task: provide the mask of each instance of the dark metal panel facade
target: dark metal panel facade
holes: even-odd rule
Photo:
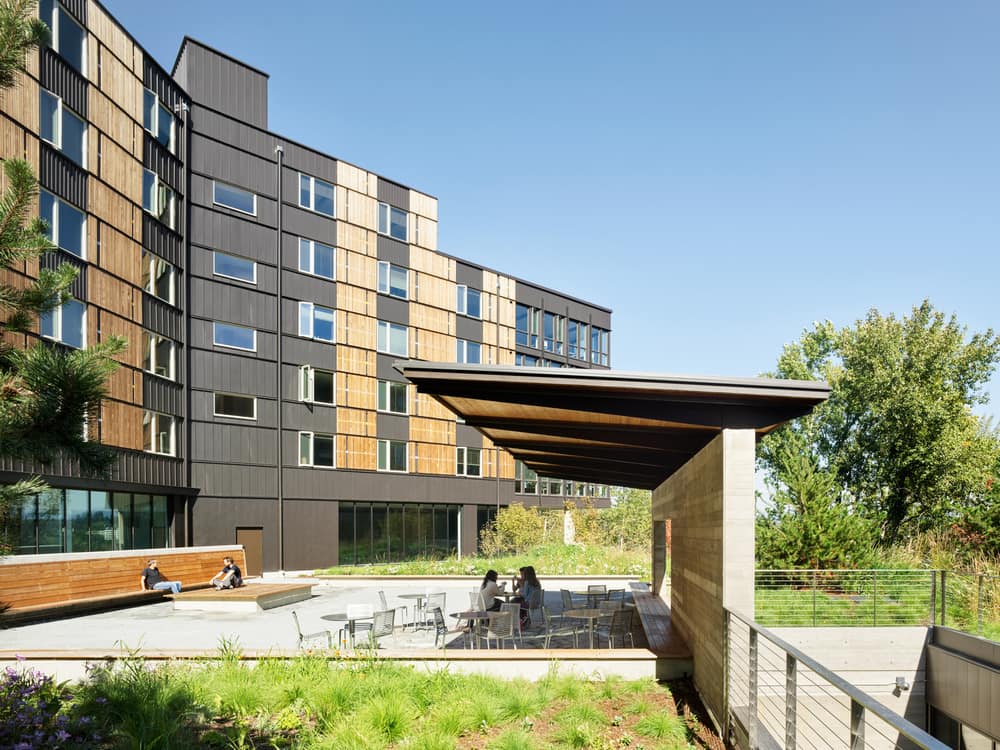
[[[476,319],[461,315],[456,315],[456,337],[469,341],[482,342],[483,338],[483,324],[480,319]]]
[[[219,386],[207,389],[193,388],[191,396],[191,418],[196,421],[207,422],[257,428],[274,428],[276,424],[276,402],[271,398],[256,395],[256,418],[252,419],[243,419],[220,416],[215,416],[215,393],[222,393],[244,395],[255,395],[232,387]]]
[[[377,316],[379,320],[405,325],[409,325],[409,307],[407,301],[388,296],[389,295],[379,294],[377,300]]]
[[[192,485],[201,489],[201,494],[219,497],[248,498],[272,498],[276,496],[276,472],[274,466],[247,465],[243,466],[197,462],[192,462]]]
[[[263,197],[273,201],[276,196],[276,167],[272,160],[235,148],[225,143],[209,139],[195,130],[191,135],[191,158],[189,164],[192,174],[206,175],[206,179],[217,179],[252,192],[258,196],[258,204]],[[205,202],[210,205],[213,201],[210,189],[205,194]]]
[[[252,153],[274,162],[274,147],[282,140],[274,135],[244,122],[235,120],[198,104],[192,104],[189,122],[193,130],[211,140],[226,143],[238,149]]]
[[[83,208],[87,206],[87,173],[47,143],[42,142],[40,147],[39,184],[57,196],[78,207]]]
[[[143,291],[142,310],[142,324],[147,329],[177,341],[181,341],[184,323],[181,310]]]
[[[383,439],[401,441],[407,441],[409,438],[409,422],[408,417],[399,415],[378,413],[376,419],[378,438]]]
[[[143,55],[144,65],[143,85],[154,92],[159,99],[173,112],[180,103],[189,103],[189,97],[175,82],[147,53]],[[176,120],[179,128],[181,122],[179,115]]]
[[[307,570],[336,564],[339,538],[339,504],[335,502],[300,500],[285,500],[285,530],[286,534],[285,567],[290,570]]]
[[[409,211],[409,189],[398,184],[380,177],[378,180],[378,200],[404,210]]]
[[[277,504],[273,497],[258,500],[251,495],[243,494],[224,498],[208,495],[204,492],[192,504],[193,544],[198,546],[230,542],[235,543],[237,527],[263,527],[263,570],[277,570],[279,566],[277,547]]]
[[[459,260],[456,264],[456,283],[460,285],[464,285],[477,290],[483,290],[483,268],[470,265]]]
[[[293,426],[294,432],[303,431],[309,431],[336,434],[336,407],[327,405],[305,403],[294,400],[283,401],[283,424]],[[291,446],[293,451],[292,455],[297,456],[297,443]]]
[[[147,132],[143,130],[144,136],[144,166],[153,171],[180,196],[186,194],[186,188],[183,182],[183,169],[180,160],[172,154]]]
[[[302,273],[291,272],[286,270],[284,274],[283,285],[283,295],[295,301],[311,302],[311,303],[336,309],[336,286],[332,281]]]
[[[285,204],[283,219],[285,238],[284,243],[286,247],[293,243],[297,254],[298,237],[314,240],[334,247],[337,242],[337,222],[320,214],[305,209]],[[297,267],[297,262],[293,259],[290,267]]]
[[[147,213],[143,211],[143,246],[155,252],[160,257],[177,267],[182,268],[184,264],[184,250],[181,235],[170,229]],[[178,201],[178,211],[182,212],[183,203]],[[178,216],[178,222],[182,217]]]
[[[156,412],[180,416],[184,416],[184,400],[183,387],[178,384],[145,372],[142,379],[143,383],[143,406]]]
[[[232,323],[253,328],[257,330],[273,331],[276,319],[276,298],[266,295],[261,295],[253,289],[216,283],[194,277],[191,281],[191,291],[192,299],[189,308],[191,313],[213,320]]]
[[[88,81],[68,64],[56,53],[48,48],[40,50],[40,58],[39,81],[41,86],[64,100],[64,104],[86,119],[88,115]]]
[[[39,259],[40,268],[53,270],[64,264],[73,266],[78,270],[78,274],[70,286],[70,291],[74,298],[81,300],[87,300],[87,270],[88,264],[74,255],[61,250],[55,250],[43,254]]]
[[[212,391],[251,394],[264,398],[274,398],[276,393],[276,375],[273,361],[255,359],[251,353],[230,353],[234,350],[225,350],[207,351],[197,348],[192,350],[190,379],[192,388]]]
[[[399,241],[384,235],[379,234],[377,238],[377,247],[378,259],[382,261],[387,261],[408,268],[410,264],[409,259],[409,246],[405,243]]]
[[[75,18],[86,28],[87,23],[87,0],[60,0],[60,4]]]
[[[187,60],[174,71],[179,83],[195,101],[210,102],[213,108],[238,120],[244,121],[261,128],[267,128],[267,76],[233,59],[190,39],[186,39],[180,55]]]
[[[286,364],[283,373],[283,377],[286,382],[290,380],[294,384],[297,378],[296,365],[309,364],[317,368],[332,371],[337,371],[336,346],[329,344],[318,344],[310,340],[286,335],[283,340],[283,353]]]
[[[456,441],[458,445],[469,447],[482,448],[483,444],[483,436],[479,431],[472,427],[465,424],[456,424]]]
[[[193,203],[191,240],[192,244],[211,250],[217,249],[274,266],[275,262],[275,229],[250,221],[242,220],[233,215],[212,210]],[[262,266],[258,265],[258,287],[260,286]]]
[[[228,465],[251,466],[274,466],[276,449],[273,430],[234,423],[196,422],[192,426],[192,440],[198,447],[198,460],[202,463],[219,463]]]
[[[400,359],[394,355],[379,353],[376,360],[376,369],[378,379],[398,382],[408,382],[406,378],[394,368],[393,364]]]
[[[25,474],[40,476],[54,486],[116,491],[186,493],[180,459],[135,451],[119,449],[109,478],[85,477],[81,475],[78,464],[63,457],[57,457],[49,464],[44,465],[34,462],[13,460],[8,457],[0,458],[0,483],[8,483],[23,479]]]
[[[333,158],[291,142],[282,142],[285,150],[285,172],[284,179],[298,189],[298,172],[335,184],[337,180],[337,160]]]
[[[466,503],[489,504],[497,502],[497,484],[494,478],[472,479],[463,477],[368,471],[338,470],[334,473],[329,470],[285,465],[286,497],[308,498],[368,502],[403,502],[459,504]],[[512,480],[500,480],[501,503],[510,503],[514,498]]]

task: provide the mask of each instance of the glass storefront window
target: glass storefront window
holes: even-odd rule
[[[118,550],[133,549],[132,520],[131,495],[126,493],[114,493],[112,505],[113,525],[113,549]]]
[[[155,548],[162,548],[168,546],[168,512],[167,497],[158,495],[152,498],[152,542],[151,546]]]
[[[85,490],[65,490],[67,522],[66,552],[84,552],[89,551],[89,493]]]
[[[372,533],[371,504],[365,503],[358,503],[355,507],[355,520],[356,524],[355,541],[357,553],[355,561],[359,564],[370,563],[374,562],[371,543]]]
[[[354,536],[355,529],[354,516],[354,503],[340,502],[338,508],[338,565],[353,565],[356,560],[356,552]]]
[[[65,521],[62,492],[61,490],[50,490],[40,494],[38,501],[37,530],[37,550],[38,554],[53,553],[59,553],[63,551],[63,533]]]
[[[388,547],[389,539],[387,523],[387,508],[385,504],[372,504],[372,562],[377,563],[386,562],[388,559]]]
[[[148,548],[152,547],[151,520],[151,499],[149,495],[137,494],[133,496],[133,514],[134,548]]]
[[[114,520],[109,493],[95,491],[90,493],[90,551],[103,551],[113,549]]]

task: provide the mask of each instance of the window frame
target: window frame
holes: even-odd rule
[[[398,299],[409,300],[409,268],[395,264],[388,261],[377,261],[377,293],[384,294]],[[402,295],[395,293],[392,278],[393,271],[402,271],[405,276],[405,284]]]
[[[143,372],[171,381],[176,383],[176,363],[177,343],[170,338],[146,329],[142,329],[144,355]],[[170,342],[170,351],[169,374],[165,375],[155,371],[159,364],[157,354],[158,350],[157,345],[158,340]],[[145,359],[147,357],[153,369],[147,369]]]
[[[473,319],[482,320],[482,291],[466,285],[457,285],[456,313],[457,313]],[[470,292],[474,292],[479,305],[480,311],[478,315],[473,314],[468,311],[468,301]]]
[[[377,320],[376,349],[378,353],[388,354],[401,357],[409,357],[409,326],[388,321]],[[394,328],[400,330],[405,334],[405,342],[406,346],[404,352],[398,352],[392,351],[391,346],[392,338],[391,334]],[[381,333],[384,329],[385,335],[386,347],[384,348],[380,345]]]
[[[298,203],[299,207],[304,208],[318,214],[332,218],[336,218],[336,187],[334,184],[299,171]],[[327,186],[331,189],[331,211],[327,213],[316,208],[316,184],[318,183]],[[303,202],[303,180],[308,180],[309,185],[308,190],[309,200],[308,204]]]
[[[65,105],[64,99],[44,87],[39,87],[39,108],[40,112],[39,131],[39,138],[54,147],[68,159],[83,169],[87,169],[88,161],[88,132],[89,124],[86,119]],[[69,117],[78,121],[82,126],[80,148],[80,162],[72,157],[65,149],[64,139],[65,129],[64,117]],[[58,131],[53,139],[47,138],[43,135],[43,127],[47,118],[41,117],[41,110],[45,96],[55,101],[56,118]]]
[[[302,237],[299,237],[298,266],[299,271],[319,278],[336,281],[336,268],[337,252],[335,247],[331,245]],[[316,272],[316,246],[318,245],[331,251],[331,275],[327,275]],[[308,268],[303,268],[303,251],[304,247],[308,247]]]
[[[465,446],[456,446],[456,476],[460,476],[474,478],[482,478],[482,472],[483,468],[482,463],[482,448],[477,448]],[[477,451],[479,454],[478,469],[478,473],[472,474],[468,471],[470,465],[468,459],[469,451]]]
[[[378,205],[377,226],[378,233],[404,243],[409,242],[409,212],[394,206],[386,202],[379,201]],[[403,215],[403,228],[404,236],[400,237],[392,232],[393,223],[392,218],[393,212],[397,212]]]
[[[539,334],[541,309],[520,303],[516,303],[515,316],[515,345],[520,345],[535,349],[539,349]],[[523,331],[517,327],[518,320],[517,313],[517,308],[524,308],[527,312],[527,329]],[[520,340],[523,334],[524,341]]]
[[[39,215],[49,226],[49,240],[61,250],[83,260],[87,259],[87,214],[75,206],[63,200],[48,190],[40,189],[39,194]],[[80,216],[80,245],[81,253],[78,254],[61,244],[63,236],[62,231],[62,206],[66,208]],[[52,200],[52,221],[41,215],[43,195]]]
[[[237,212],[242,214],[257,217],[257,194],[251,191],[231,183],[220,180],[212,179],[213,187],[212,191],[213,195],[213,205],[223,207]],[[217,190],[220,186],[227,188],[236,193],[242,193],[248,195],[252,200],[253,210],[251,211],[220,201]]]
[[[298,389],[298,401],[305,403],[312,403],[330,406],[336,406],[336,376],[335,372],[305,364],[299,366]],[[315,398],[315,380],[316,372],[331,376],[331,401],[320,401]]]
[[[482,350],[483,346],[481,342],[472,341],[460,338],[456,338],[456,362],[467,364],[482,364]],[[478,356],[476,361],[470,361],[469,356],[470,345],[478,348]]]
[[[402,382],[387,380],[377,380],[377,387],[376,412],[404,416],[409,416],[409,404],[408,399],[409,393],[407,384]],[[404,396],[404,411],[397,411],[392,409],[392,392],[394,387],[402,387]],[[383,391],[386,408],[381,407],[383,400]]]
[[[212,266],[213,276],[229,279],[253,285],[257,285],[257,262],[251,259],[218,250],[213,250],[213,259]],[[221,256],[239,261],[250,263],[253,279],[247,279],[235,276],[218,271],[216,265],[216,259]]]
[[[213,346],[241,351],[257,352],[257,330],[246,326],[218,321],[213,321]],[[248,348],[231,344],[219,343],[217,334],[219,326],[247,331],[251,331],[253,338],[253,344],[252,348]]]
[[[85,26],[77,21],[58,0],[52,0],[52,17],[48,19],[42,18],[41,12],[45,3],[44,0],[39,5],[39,17],[50,29],[50,48],[59,54],[62,59],[81,75],[86,78],[88,73],[88,32]],[[61,48],[60,39],[61,26],[63,17],[81,30],[80,68],[72,64],[66,54]]]
[[[151,433],[151,438],[150,442],[155,448],[159,446],[159,442],[153,438],[162,434],[159,428],[159,419],[162,417],[170,420],[170,428],[169,435],[170,451],[165,451],[153,449],[148,450],[144,447],[143,452],[159,455],[176,456],[177,452],[176,430],[177,426],[178,418],[173,415],[166,414],[149,409],[143,409],[143,441],[145,447],[145,441],[147,425],[146,415],[149,415],[149,422]]]
[[[82,350],[87,348],[87,304],[83,301],[73,298],[39,315],[39,335],[43,338],[76,349]],[[80,346],[66,340],[63,328],[63,320],[64,316],[63,309],[70,305],[77,305],[81,307],[80,322]],[[51,321],[52,333],[48,334],[43,332],[46,320]]]
[[[143,210],[175,232],[177,228],[177,199],[176,192],[168,185],[153,170],[143,169],[143,197],[142,202]],[[152,194],[155,198],[156,205],[152,208],[147,206],[146,195],[147,176],[153,177]],[[159,204],[165,194],[168,198],[167,202],[169,221],[164,221],[163,216],[165,212]]]
[[[141,284],[143,291],[157,299],[173,306],[177,306],[177,271],[174,265],[150,251],[142,248],[141,255],[140,282],[143,274],[148,272],[148,283]],[[157,282],[159,278],[155,272],[157,262],[169,268],[170,290],[170,298],[166,299],[157,293]]]
[[[336,343],[336,310],[310,302],[304,301],[298,301],[298,324],[297,328],[299,337],[307,338],[312,340],[330,343]],[[328,339],[316,336],[315,332],[316,326],[316,310],[321,310],[329,312],[331,317],[331,338]],[[303,332],[303,315],[308,310],[309,329],[307,334]]]
[[[298,431],[298,466],[325,469],[332,469],[336,468],[336,436],[328,433],[316,433],[313,431]],[[329,438],[331,441],[331,465],[315,464],[315,442],[317,437],[324,438]],[[303,439],[308,438],[308,462],[303,462]]]
[[[377,462],[376,460],[377,471],[387,473],[409,473],[409,458],[408,441],[404,441],[385,439],[377,439]],[[392,445],[404,445],[405,469],[392,468]],[[385,446],[386,467],[382,468],[382,456],[383,446]]]
[[[243,421],[257,421],[257,397],[245,394],[241,394],[219,391],[213,392],[213,417],[219,417],[227,419],[235,419]],[[219,411],[219,396],[240,399],[248,399],[252,402],[253,410],[253,415],[249,417],[240,415],[224,413]]]
[[[171,109],[166,106],[155,92],[148,88],[144,88],[143,115],[143,126],[145,131],[172,154],[176,155],[177,131],[177,118]],[[159,137],[160,115],[164,112],[170,119],[171,125],[169,143],[164,145]],[[146,98],[147,94],[152,97],[154,105],[152,109],[153,120],[152,127],[147,126],[146,119],[149,109]]]

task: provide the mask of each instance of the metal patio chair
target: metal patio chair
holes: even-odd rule
[[[544,631],[539,635],[544,635],[544,648],[550,648],[550,643],[553,636],[573,635],[574,639],[574,647],[579,648],[579,635],[581,627],[580,622],[571,618],[567,618],[560,616],[554,616],[550,614],[548,608],[543,605],[540,607],[544,623]]]
[[[485,639],[487,648],[490,649],[490,639],[492,638],[496,641],[498,649],[502,647],[503,640],[509,640],[516,650],[517,645],[514,627],[515,617],[508,611],[492,612],[482,631],[476,635],[481,639]]]
[[[405,605],[400,605],[395,607],[391,607],[388,605],[386,596],[384,590],[379,590],[378,593],[381,605],[383,611],[390,609],[401,610],[403,611],[401,627],[405,630],[406,623],[409,617],[409,607]]]
[[[369,640],[370,646],[374,649],[379,647],[379,638],[387,636],[393,636],[394,632],[395,609],[385,610],[374,612],[372,625],[369,630]]]
[[[294,621],[298,639],[297,644],[297,648],[301,649],[309,641],[321,639],[325,639],[327,644],[327,648],[333,649],[333,636],[330,630],[323,630],[313,633],[303,633],[297,613],[294,609],[291,613]]]

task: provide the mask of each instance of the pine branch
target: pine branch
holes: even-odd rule
[[[34,0],[1,0],[0,5],[0,88],[7,89],[13,87],[18,81],[18,73],[24,70],[26,53],[32,49],[50,44],[51,35],[48,26],[35,16],[37,4]]]

